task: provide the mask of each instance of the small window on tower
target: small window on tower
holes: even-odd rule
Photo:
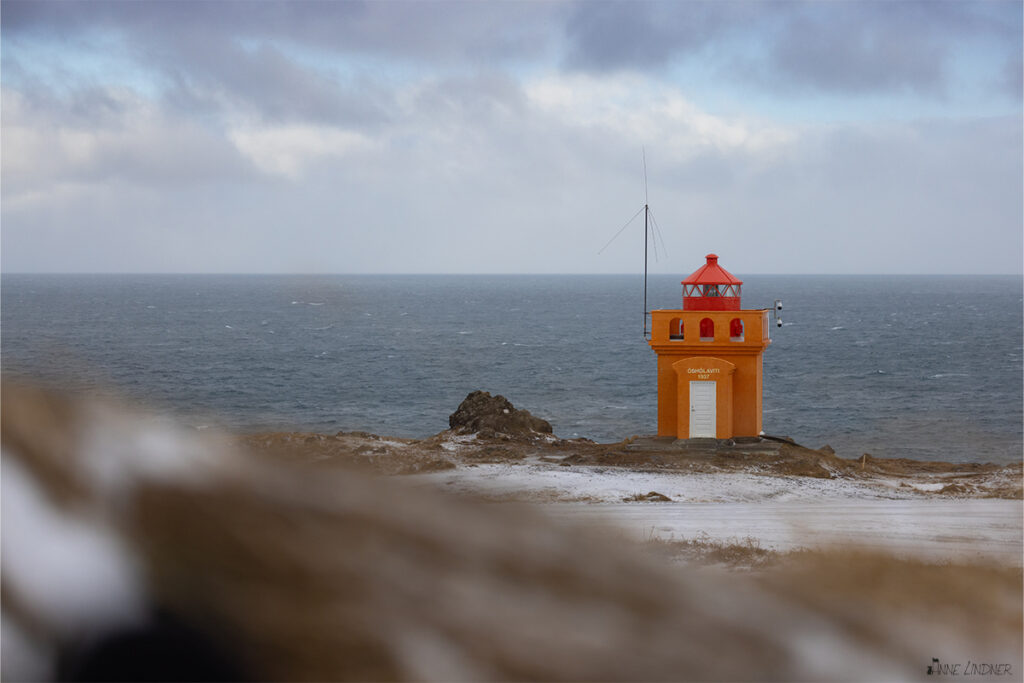
[[[669,340],[684,340],[684,325],[681,319],[677,318],[672,318],[669,324]]]
[[[716,297],[720,296],[718,285],[704,285],[704,297]]]
[[[740,342],[744,341],[744,324],[742,320],[737,318],[735,318],[730,321],[730,341],[736,342]]]
[[[709,318],[705,318],[700,321],[700,341],[714,341],[714,322]]]

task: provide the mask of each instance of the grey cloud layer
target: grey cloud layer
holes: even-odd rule
[[[489,3],[407,2],[137,2],[13,2],[4,3],[3,24],[6,39],[48,34],[63,39],[86,38],[91,31],[120,33],[152,67],[179,79],[204,72],[229,90],[252,88],[251,70],[258,69],[279,85],[287,76],[304,84],[296,94],[311,96],[328,83],[305,73],[270,49],[240,49],[229,42],[282,40],[340,54],[403,60],[413,66],[423,60],[448,64],[558,64],[583,71],[646,70],[701,59],[716,65],[724,77],[746,80],[750,86],[772,92],[798,86],[836,93],[889,92],[902,89],[939,95],[945,92],[956,52],[979,46],[1004,54],[1003,73],[993,74],[991,83],[1015,97],[1020,88],[1022,5],[1016,2],[582,2],[556,3],[504,2]],[[329,101],[310,104],[313,115],[347,105]]]
[[[3,89],[3,267],[30,270],[501,272],[631,272],[638,263],[631,248],[595,254],[642,198],[638,150],[646,143],[652,194],[671,252],[727,251],[737,272],[814,269],[848,272],[1020,272],[1021,212],[1020,3],[473,3],[5,2],[2,9]],[[983,91],[1015,116],[850,123],[763,122],[760,114],[719,116],[697,109],[674,73],[679,66],[699,62],[724,83],[797,101],[809,92],[841,103],[894,94],[943,103],[962,55],[981,46],[992,56]],[[143,84],[61,61],[63,49],[141,72]],[[923,258],[909,264],[904,255],[916,248]]]
[[[359,53],[409,59],[463,60],[467,58],[536,57],[550,40],[550,22],[564,12],[559,4],[507,2],[484,3],[448,2],[266,2],[261,0],[230,2],[45,2],[14,0],[4,5],[3,27],[9,35],[53,33],[66,39],[89,29],[124,31],[150,45],[178,45],[182,54],[201,47],[206,40],[228,37],[284,40],[348,54]],[[168,53],[180,52],[172,46]]]
[[[906,89],[922,93],[944,94],[951,64],[958,49],[983,44],[1004,54],[1013,77],[999,79],[1011,97],[1019,92],[1022,9],[1020,3],[1004,2],[781,2],[739,3],[669,2],[665,3],[595,2],[576,5],[565,27],[569,43],[569,63],[579,68],[598,70],[661,67],[699,57],[718,64],[724,77],[745,79],[751,86],[783,91],[794,86],[838,93],[887,92]],[[724,39],[747,45],[735,55],[724,55],[710,48]]]

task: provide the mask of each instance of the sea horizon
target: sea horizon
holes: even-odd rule
[[[447,429],[447,417],[474,389],[499,394],[551,423],[559,437],[612,441],[656,432],[656,358],[642,335],[643,276],[619,274],[563,275],[375,274],[13,274],[3,273],[2,373],[65,381],[69,387],[106,387],[169,413],[194,426],[215,425],[238,431],[364,431],[420,439]],[[1014,275],[743,275],[743,308],[767,308],[775,298],[784,300],[783,321],[764,357],[763,430],[812,447],[831,445],[841,457],[904,457],[924,460],[1019,461],[1022,441],[1022,277]],[[655,273],[648,276],[648,311],[680,306],[680,274]]]
[[[314,276],[344,276],[349,277],[372,276],[440,276],[451,277],[460,276],[483,277],[533,276],[556,276],[561,277],[590,276],[631,276],[642,277],[644,273],[624,272],[580,272],[489,272],[485,273],[465,272],[345,272],[323,271],[218,271],[214,272],[162,271],[3,271],[0,276],[21,276],[28,275],[51,276],[150,276],[284,276],[291,277]],[[1024,277],[1024,273],[953,273],[911,272],[889,273],[853,272],[755,272],[735,271],[747,276],[760,277],[780,276],[785,277],[887,277]],[[648,276],[670,276],[674,273],[662,271],[650,271]],[[679,274],[684,277],[690,273],[679,270]]]

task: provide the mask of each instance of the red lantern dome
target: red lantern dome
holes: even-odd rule
[[[740,310],[742,281],[736,278],[718,264],[718,255],[708,254],[704,265],[683,281],[683,310],[725,311]]]

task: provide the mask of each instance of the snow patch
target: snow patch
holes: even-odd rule
[[[804,547],[881,550],[915,558],[993,560],[1020,567],[1023,555],[1024,503],[1018,500],[986,499],[937,500],[921,494],[942,489],[948,482],[899,486],[899,482],[784,477],[746,473],[673,473],[639,472],[596,466],[570,468],[532,458],[522,464],[482,463],[469,467],[409,476],[411,482],[500,498],[541,501],[548,514],[618,527],[640,540],[653,537],[686,540],[703,537],[728,543],[730,539],[753,538],[764,548],[784,551]],[[672,502],[622,502],[653,490],[670,498]]]
[[[451,452],[457,452],[462,449],[462,445],[476,441],[478,436],[475,432],[470,434],[450,434],[446,435],[440,445],[445,450]]]
[[[566,500],[588,499],[598,502],[620,502],[624,497],[655,490],[678,502],[740,502],[817,500],[823,497],[853,500],[874,499],[917,499],[917,495],[909,489],[883,488],[852,479],[828,479],[768,476],[752,473],[666,473],[638,472],[594,466],[559,467],[532,459],[524,464],[487,463],[473,468],[415,475],[425,481],[460,490],[496,495],[510,495],[542,489]],[[442,447],[452,451],[458,449],[456,444],[442,443]]]

